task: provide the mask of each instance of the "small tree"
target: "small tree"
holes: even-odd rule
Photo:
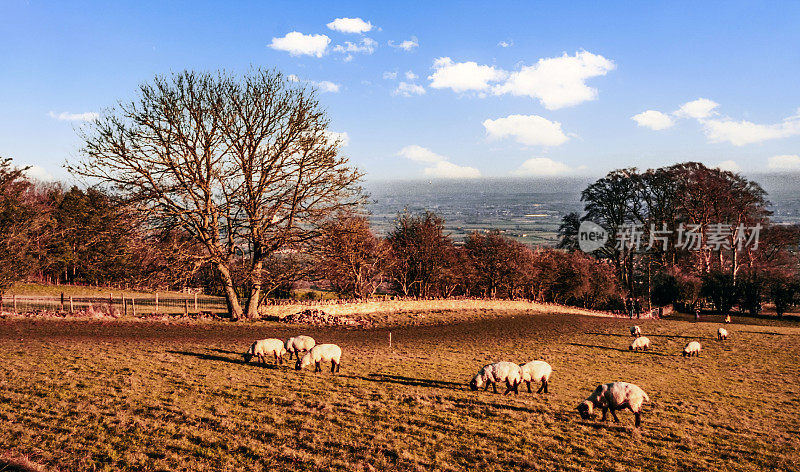
[[[370,228],[368,219],[364,216],[349,214],[341,214],[322,225],[321,236],[314,249],[319,261],[316,271],[319,278],[327,279],[333,288],[341,294],[362,298],[373,296],[384,280],[385,272],[390,262],[388,255],[390,250],[388,243],[374,235]]]
[[[31,182],[25,177],[24,173],[27,168],[17,168],[13,166],[10,158],[0,158],[0,296],[16,282],[28,275],[35,263],[31,253],[31,243],[36,229],[41,223],[41,215],[28,199],[28,193],[31,188]]]
[[[391,231],[387,238],[392,250],[393,260],[392,281],[397,291],[405,295],[423,296],[444,295],[445,285],[452,286],[452,283],[448,283],[455,260],[455,248],[448,236],[444,234],[444,220],[431,211],[418,216],[403,214],[398,217],[395,228]]]

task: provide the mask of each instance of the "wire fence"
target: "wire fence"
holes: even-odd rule
[[[111,293],[108,297],[90,296],[41,296],[7,295],[0,298],[0,311],[9,311],[17,313],[58,312],[72,313],[86,311],[91,311],[134,316],[160,314],[226,314],[228,310],[224,297],[216,297],[192,295],[185,297],[179,297],[173,296],[161,297],[157,295],[149,296],[115,296]]]

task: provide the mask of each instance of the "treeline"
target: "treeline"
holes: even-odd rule
[[[1,159],[0,164],[0,294],[16,281],[27,280],[56,284],[105,285],[178,288],[202,282],[201,268],[192,262],[194,252],[191,242],[176,232],[158,232],[148,229],[143,217],[136,209],[97,189],[65,188],[62,184],[34,182],[26,177],[24,168],[15,168],[10,159]]]
[[[694,161],[641,172],[635,168],[615,170],[587,187],[580,196],[585,205],[584,213],[565,215],[561,225],[559,247],[571,251],[579,251],[580,225],[587,221],[599,224],[609,232],[608,243],[593,253],[598,259],[612,262],[618,279],[628,294],[658,306],[677,304],[682,310],[693,311],[707,306],[724,313],[735,307],[752,314],[760,313],[765,302],[772,302],[780,316],[800,301],[800,258],[800,230],[799,226],[771,224],[766,193],[759,184],[733,172],[709,168]]]
[[[579,252],[567,252],[550,248],[532,248],[502,235],[497,231],[471,233],[462,244],[457,245],[444,230],[444,220],[433,213],[427,212],[421,215],[399,214],[394,229],[383,239],[371,233],[366,216],[340,215],[325,225],[318,241],[310,250],[317,269],[317,280],[326,280],[334,290],[347,297],[364,298],[384,290],[404,296],[435,297],[466,296],[500,298],[524,298],[536,301],[566,304],[597,309],[615,309],[621,307],[623,293],[610,263]]]

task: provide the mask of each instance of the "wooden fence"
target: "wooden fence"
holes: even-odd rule
[[[221,297],[200,296],[196,294],[190,294],[185,297],[171,295],[166,297],[155,294],[151,296],[122,296],[111,293],[107,296],[41,296],[7,295],[0,297],[0,311],[19,313],[52,312],[61,312],[72,313],[84,311],[91,311],[133,316],[159,314],[182,314],[186,315],[206,313],[215,314],[224,314],[228,312],[225,299]]]

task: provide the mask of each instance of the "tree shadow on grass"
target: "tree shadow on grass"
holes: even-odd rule
[[[227,350],[219,349],[209,348],[210,351],[216,352],[224,354],[228,354],[241,355],[242,353],[240,352]]]
[[[664,356],[668,357],[672,355],[657,352],[650,350],[632,351],[628,349],[623,349],[614,347],[595,345],[575,343],[566,343],[569,345],[584,347],[595,348],[607,350],[613,350],[625,353],[629,352],[633,353],[634,352],[638,354],[646,354],[653,355]]]
[[[248,365],[242,358],[236,359],[210,354],[201,353],[186,351],[177,351],[169,350],[166,352],[173,354],[195,357],[199,359],[230,363],[240,365]],[[278,369],[279,366],[272,363],[267,363],[253,362],[249,364],[258,366],[262,368],[271,369]]]
[[[462,390],[467,386],[460,383],[428,379],[416,378],[396,375],[373,373],[366,376],[347,376],[347,377],[366,381],[384,383],[393,383],[410,386],[417,386],[448,389],[455,390]]]
[[[691,339],[712,339],[695,336],[670,335],[664,334],[651,334],[647,333],[646,337],[676,338]],[[627,338],[633,339],[633,336],[628,335],[608,333],[594,332],[588,332],[585,334],[592,335],[609,336]]]

